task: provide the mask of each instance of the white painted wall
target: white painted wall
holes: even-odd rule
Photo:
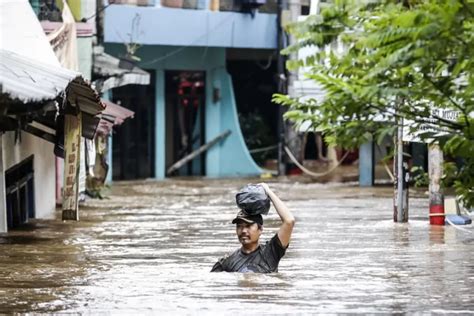
[[[92,57],[93,53],[92,44],[92,37],[78,37],[77,40],[78,59],[79,71],[83,76],[86,79],[90,81],[91,80],[92,66]]]
[[[36,218],[54,218],[55,212],[55,166],[54,145],[40,138],[22,131],[21,134],[21,143],[15,144],[15,132],[7,132],[2,136],[3,144],[3,159],[4,170],[6,170],[34,154],[34,159],[33,163],[34,171],[35,201]]]

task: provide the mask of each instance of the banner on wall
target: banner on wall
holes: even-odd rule
[[[62,20],[63,20],[61,27],[47,35],[51,45],[56,55],[62,66],[68,69],[78,71],[77,39],[77,33],[75,20],[65,0],[63,0]]]

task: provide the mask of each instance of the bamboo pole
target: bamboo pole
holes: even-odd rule
[[[190,161],[199,155],[213,146],[226,137],[231,134],[231,130],[226,130],[226,131],[220,134],[209,142],[203,145],[199,148],[192,152],[175,163],[169,168],[168,167],[167,173],[168,175],[177,170]]]

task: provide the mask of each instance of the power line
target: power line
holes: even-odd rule
[[[200,36],[190,43],[175,50],[161,57],[152,60],[147,62],[141,63],[140,66],[145,66],[153,64],[168,58],[172,56],[177,54],[187,48],[191,47],[202,39],[209,35],[212,32],[221,26],[226,22],[233,23],[236,18],[235,16],[233,19],[229,20],[224,19],[214,27],[207,32]],[[204,47],[208,47],[207,45]]]
[[[109,3],[100,9],[95,12],[94,14],[87,18],[82,18],[81,21],[82,22],[84,23],[93,18],[103,11],[115,2],[114,0],[109,0]]]

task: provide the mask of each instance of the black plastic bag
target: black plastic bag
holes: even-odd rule
[[[264,215],[268,214],[270,207],[270,199],[266,193],[264,188],[260,185],[256,184],[248,184],[241,189],[236,195],[236,202],[238,207],[250,215],[255,215],[260,214]]]

